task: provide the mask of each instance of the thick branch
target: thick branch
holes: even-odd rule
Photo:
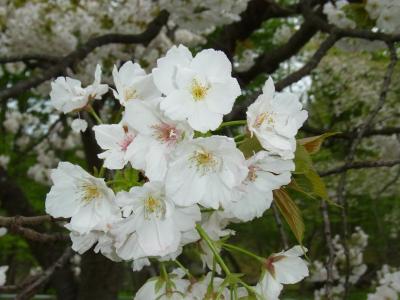
[[[287,17],[300,12],[298,6],[293,6],[285,8],[279,5],[274,1],[258,0],[253,0],[248,3],[247,9],[240,15],[240,21],[235,23],[230,24],[224,27],[221,32],[217,37],[210,41],[208,47],[223,51],[229,58],[233,57],[235,50],[238,41],[242,41],[249,37],[252,33],[260,27],[264,21],[272,18]]]
[[[336,34],[332,34],[323,42],[321,44],[318,50],[314,54],[311,58],[303,67],[296,71],[290,74],[278,82],[277,82],[275,86],[277,91],[280,91],[286,87],[300,80],[304,77],[310,74],[312,70],[316,68],[322,59],[327,53],[335,44],[339,38]]]
[[[349,163],[332,169],[327,171],[321,172],[319,172],[320,176],[323,177],[337,174],[345,172],[352,169],[364,169],[373,168],[388,167],[392,167],[400,164],[400,159],[396,160],[384,161],[358,161]]]
[[[0,217],[0,227],[6,227],[16,225],[16,226],[20,226],[25,225],[25,226],[43,224],[41,223],[50,222],[56,220],[49,215],[43,215],[39,216],[33,216],[29,217],[23,216],[3,217]]]
[[[68,235],[67,235],[60,233],[49,234],[45,233],[41,233],[29,228],[24,228],[26,227],[12,225],[12,226],[7,227],[11,233],[14,233],[22,236],[27,239],[37,242],[43,242],[41,243],[60,241],[68,241],[69,239]]]
[[[400,41],[400,34],[396,34],[392,35],[379,32],[374,32],[369,30],[357,29],[342,29],[332,24],[327,23],[322,17],[313,12],[310,5],[305,5],[303,13],[305,19],[313,23],[322,31],[331,34],[335,34],[342,37],[360,38],[372,41],[379,40],[387,43],[391,43],[395,42]]]
[[[60,62],[54,65],[45,71],[26,80],[17,83],[11,87],[0,92],[0,100],[5,100],[11,97],[16,97],[29,89],[35,87],[48,80],[56,76],[83,59],[95,49],[104,45],[117,43],[122,44],[141,44],[146,45],[157,36],[161,29],[167,22],[169,14],[165,11],[161,11],[159,15],[150,23],[145,31],[137,35],[123,34],[108,34],[93,38],[88,41],[77,49],[61,59]]]
[[[266,53],[258,58],[252,68],[245,72],[237,74],[239,79],[242,84],[247,84],[259,74],[262,73],[272,73],[279,68],[280,63],[288,59],[300,51],[303,46],[308,43],[318,30],[318,29],[313,23],[309,21],[305,21],[301,26],[299,30],[292,36],[286,44]]]

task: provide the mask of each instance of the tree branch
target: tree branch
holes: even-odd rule
[[[223,51],[230,59],[232,59],[238,41],[242,41],[249,37],[251,34],[261,26],[263,22],[272,18],[287,17],[301,12],[298,5],[286,7],[281,6],[274,1],[260,0],[253,0],[248,3],[246,10],[241,13],[239,22],[236,22],[223,27],[221,33],[216,37],[209,41],[208,47]]]
[[[333,34],[328,36],[328,38],[322,42],[319,48],[310,59],[303,67],[296,71],[290,74],[284,78],[277,82],[275,86],[277,91],[281,91],[286,87],[300,80],[304,77],[310,74],[312,70],[316,68],[322,59],[327,53],[335,44],[339,38],[337,35]]]
[[[55,219],[49,215],[42,215],[40,216],[33,216],[29,217],[23,216],[3,217],[0,217],[0,227],[19,226],[35,225],[42,224],[42,223],[55,221],[60,219]]]
[[[137,35],[123,34],[107,34],[97,37],[91,39],[77,49],[61,59],[58,63],[37,75],[23,81],[17,83],[9,88],[0,91],[0,101],[4,101],[9,98],[18,96],[29,89],[35,87],[48,80],[56,76],[83,59],[95,49],[104,45],[116,43],[123,44],[141,44],[146,45],[157,36],[161,29],[167,22],[169,14],[165,11],[161,11],[157,17],[150,23],[145,31]]]
[[[236,74],[241,84],[247,84],[259,74],[262,73],[271,73],[275,71],[279,68],[280,63],[288,59],[297,53],[304,45],[308,43],[310,39],[314,36],[318,29],[313,23],[309,21],[305,21],[301,26],[299,30],[292,36],[286,44],[279,47],[271,51],[264,54],[257,58],[253,67],[246,71]]]
[[[321,204],[321,211],[323,219],[324,227],[324,233],[326,242],[326,246],[328,250],[328,259],[325,266],[327,271],[327,278],[325,286],[326,293],[327,299],[331,299],[332,295],[332,287],[334,278],[333,275],[333,268],[335,255],[335,251],[333,246],[332,237],[331,224],[329,216],[328,206],[326,201],[322,199]]]
[[[364,134],[363,137],[368,137],[378,135],[387,135],[400,134],[400,127],[384,127],[386,128],[374,129],[367,129]],[[301,130],[307,133],[315,135],[320,135],[330,131],[335,131],[335,129],[329,130],[324,130],[317,128],[315,128],[311,126],[306,123],[302,126]],[[331,139],[352,139],[356,138],[357,130],[353,130],[354,131],[341,132],[329,138]]]
[[[74,253],[71,248],[67,248],[60,258],[51,266],[42,273],[37,280],[36,280],[25,288],[16,296],[15,300],[25,300],[30,299],[38,292],[41,287],[49,281],[57,269],[61,269],[67,263]]]
[[[400,164],[400,159],[396,159],[398,160],[382,161],[361,161],[351,162],[327,171],[319,172],[319,175],[322,177],[343,173],[349,170],[354,169],[364,169],[373,168],[388,167],[392,167]]]
[[[393,73],[397,62],[397,56],[396,49],[392,43],[388,43],[388,47],[390,52],[390,62],[388,65],[384,78],[379,98],[374,108],[361,125],[354,140],[351,141],[350,149],[345,160],[345,165],[351,165],[356,155],[356,150],[359,145],[360,144],[364,134],[370,126],[377,115],[385,103],[386,98],[392,78]],[[343,228],[343,237],[342,241],[346,258],[345,263],[346,268],[344,287],[344,294],[343,298],[346,299],[348,295],[349,288],[350,266],[350,255],[349,248],[347,243],[349,234],[348,221],[348,202],[345,194],[345,190],[347,179],[347,170],[344,170],[339,180],[337,191],[337,200],[343,207],[341,212]]]

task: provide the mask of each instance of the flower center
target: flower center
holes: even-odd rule
[[[126,133],[124,138],[119,144],[121,148],[121,150],[125,152],[129,146],[132,142],[134,138],[133,134],[129,133]]]
[[[138,98],[137,90],[132,87],[128,87],[124,89],[124,97],[126,101],[131,100],[137,98]]]
[[[145,200],[144,204],[145,210],[145,218],[147,218],[151,217],[149,216],[154,214],[158,218],[163,216],[165,213],[165,206],[164,202],[156,198],[155,198],[151,195]]]
[[[199,82],[198,80],[194,79],[193,78],[192,83],[190,89],[191,94],[195,101],[203,101],[206,96],[210,88],[208,85],[204,85]]]
[[[266,112],[264,112],[260,114],[256,117],[256,119],[254,123],[254,127],[258,128],[265,122],[270,125],[273,125],[275,122],[274,117],[274,113]]]
[[[174,126],[164,123],[163,123],[156,125],[152,126],[153,129],[155,129],[154,135],[156,139],[162,142],[163,143],[171,144],[175,144],[180,140],[182,136],[182,132]]]
[[[206,173],[216,171],[217,165],[218,167],[218,162],[217,160],[212,153],[207,151],[203,149],[194,152],[193,156],[190,158],[197,168],[203,175]]]
[[[86,182],[81,185],[82,191],[82,200],[87,203],[88,203],[95,199],[100,197],[102,194],[98,186],[90,182]]]
[[[257,171],[260,169],[256,166],[252,165],[248,167],[248,174],[246,180],[252,182],[254,182],[258,176],[257,173]]]

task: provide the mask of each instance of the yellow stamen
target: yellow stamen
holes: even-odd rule
[[[100,197],[101,196],[101,192],[98,187],[94,184],[89,182],[82,184],[83,196],[83,201],[88,202],[90,202],[95,199]]]
[[[145,201],[144,205],[145,207],[145,217],[148,218],[150,214],[154,214],[158,217],[162,216],[165,212],[165,210],[164,203],[158,199],[150,195]]]
[[[205,85],[203,85],[198,81],[199,80],[193,79],[191,87],[191,93],[195,101],[203,101],[206,96],[210,87]]]
[[[124,96],[125,100],[131,100],[137,98],[138,96],[136,89],[132,88],[133,87],[129,87],[124,89]]]
[[[271,125],[273,125],[275,121],[274,118],[274,114],[272,113],[266,112],[262,112],[264,113],[259,114],[256,119],[254,125],[254,127],[258,128],[259,127],[265,122],[266,122]]]
[[[218,162],[215,158],[212,153],[202,149],[203,150],[198,150],[192,155],[191,159],[195,164],[198,170],[205,174],[206,173],[215,170],[218,164]]]

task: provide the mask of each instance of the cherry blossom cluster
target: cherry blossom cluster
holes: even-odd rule
[[[377,271],[378,279],[378,285],[374,293],[368,294],[367,300],[378,300],[382,299],[393,300],[398,300],[400,293],[400,270],[387,265],[383,265],[381,270]]]
[[[364,253],[368,243],[368,236],[360,227],[356,227],[348,242],[350,263],[349,284],[356,284],[367,269],[367,266],[364,262]],[[346,259],[345,250],[343,245],[340,240],[340,236],[336,235],[332,241],[335,252],[334,261],[332,267],[332,271],[333,279],[337,284],[334,285],[332,289],[332,294],[335,299],[342,299],[344,291],[345,276],[344,278]],[[311,275],[307,280],[311,282],[327,282],[327,273],[326,264],[318,260],[315,260],[310,267]],[[324,299],[326,291],[325,287],[322,288],[314,292],[314,299],[317,300]]]
[[[147,26],[161,10],[166,9],[170,14],[169,22],[160,32],[156,38],[147,46],[138,45],[130,46],[113,44],[101,47],[92,52],[74,71],[82,81],[88,82],[92,68],[101,60],[106,66],[110,59],[125,61],[134,58],[142,61],[147,65],[152,65],[159,56],[163,54],[175,43],[184,43],[190,45],[197,45],[205,42],[203,35],[208,34],[217,27],[240,20],[240,13],[246,9],[248,0],[235,1],[225,0],[190,1],[182,0],[142,0],[120,1],[92,0],[72,1],[65,0],[41,1],[0,1],[0,54],[4,56],[34,54],[57,56],[64,56],[92,37],[109,33],[136,34],[143,32]],[[46,95],[48,91],[47,85],[38,89],[41,95]],[[12,63],[6,66],[11,67]]]
[[[6,272],[8,271],[9,267],[10,266],[0,266],[0,287],[4,285],[5,285],[6,281]],[[0,238],[6,234],[7,233],[7,229],[3,227],[0,227]]]
[[[368,12],[366,17],[374,21],[377,28],[382,31],[391,34],[399,33],[400,23],[398,16],[400,12],[400,2],[396,0],[366,0],[364,9]],[[352,5],[346,0],[339,0],[334,3],[328,2],[324,5],[323,11],[326,15],[329,22],[341,28],[348,29],[353,29],[357,27],[357,20],[352,19],[349,14]]]
[[[185,295],[174,299],[203,299],[204,293],[210,293],[210,286],[223,295],[250,293],[269,299],[277,299],[284,285],[298,282],[308,275],[308,266],[300,257],[307,250],[300,245],[264,258],[253,255],[262,263],[263,269],[259,283],[254,287],[247,286],[243,281],[240,290],[229,290],[225,283],[234,279],[219,255],[224,239],[233,232],[225,227],[231,222],[246,222],[261,216],[272,205],[273,191],[289,183],[295,167],[293,160],[296,147],[295,135],[308,116],[297,96],[288,92],[276,93],[271,78],[266,81],[261,94],[247,110],[247,120],[223,122],[223,117],[231,112],[236,98],[242,94],[236,79],[231,76],[232,65],[223,52],[205,48],[194,56],[184,45],[172,47],[165,56],[157,60],[157,66],[148,74],[139,64],[128,61],[119,67],[115,66],[112,73],[114,84],[111,93],[121,106],[121,115],[117,123],[104,124],[91,105],[111,90],[107,85],[101,82],[101,67],[97,66],[92,84],[85,86],[77,79],[62,76],[52,82],[51,103],[60,112],[73,114],[82,110],[91,113],[99,124],[91,128],[102,151],[98,156],[104,163],[96,178],[77,165],[61,161],[51,174],[53,185],[46,199],[46,212],[54,217],[68,218],[69,222],[64,226],[69,230],[74,250],[82,254],[91,248],[114,261],[132,261],[133,270],[138,270],[154,261],[174,261],[182,252],[184,246],[196,243],[200,250],[203,265],[218,273],[224,270],[227,280],[209,274],[199,281],[194,281],[188,273],[163,271],[158,278],[152,278],[141,289],[134,299],[170,299],[171,294]],[[249,138],[257,139],[262,149],[246,159],[237,144],[244,141],[220,135],[226,126],[247,125]],[[117,189],[118,183],[125,180],[112,174],[122,174],[124,179],[133,172],[140,172],[134,180],[125,179],[129,188]],[[84,130],[88,125],[78,118],[72,125]]]
[[[10,110],[5,113],[5,119],[2,124],[5,129],[5,134],[13,138],[14,143],[9,143],[8,146],[3,148],[0,157],[0,166],[5,169],[12,163],[13,152],[17,151],[23,153],[29,149],[35,154],[36,163],[30,166],[27,172],[27,176],[35,181],[45,185],[51,185],[50,174],[50,169],[54,168],[60,160],[59,156],[60,152],[67,150],[76,150],[77,157],[82,157],[82,152],[77,150],[80,143],[80,136],[74,131],[69,131],[70,126],[74,129],[74,123],[68,125],[69,120],[66,121],[66,127],[59,121],[58,116],[51,114],[53,108],[32,105],[27,112],[22,113],[15,108],[15,103],[9,104]],[[48,131],[51,124],[55,124],[51,129],[50,135],[44,133]],[[43,121],[44,118],[48,119],[47,122]],[[68,126],[68,130],[63,130]]]

